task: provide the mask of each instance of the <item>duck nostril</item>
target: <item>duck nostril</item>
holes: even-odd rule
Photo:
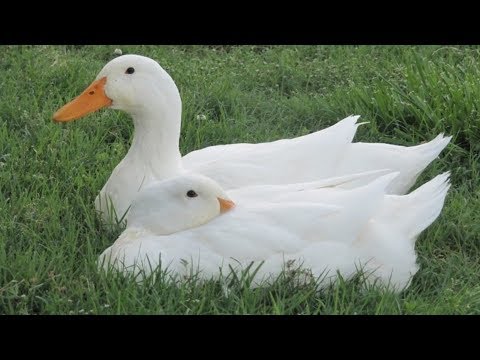
[[[89,92],[89,95],[94,95],[95,94],[95,90],[94,92],[93,90]]]

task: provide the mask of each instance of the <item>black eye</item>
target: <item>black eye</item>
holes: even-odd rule
[[[186,195],[191,198],[197,197],[199,195],[193,190],[189,190]]]
[[[126,71],[125,73],[128,74],[132,74],[136,71],[135,70],[133,67],[129,67]]]

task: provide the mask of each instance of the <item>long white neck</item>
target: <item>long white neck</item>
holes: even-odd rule
[[[134,123],[135,129],[132,144],[126,158],[127,159],[135,162],[158,179],[162,179],[176,175],[182,171],[181,156],[179,149],[179,141],[181,126],[181,100],[177,88],[176,91],[170,91],[168,96],[147,96],[142,107],[138,108],[130,112]]]

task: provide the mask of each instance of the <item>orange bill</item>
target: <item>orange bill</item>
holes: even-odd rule
[[[65,122],[77,119],[112,104],[112,100],[105,95],[104,86],[108,78],[104,77],[95,81],[79,96],[59,109],[53,116],[54,121]]]
[[[218,200],[220,204],[220,212],[223,213],[224,213],[230,210],[235,207],[235,203],[233,201],[220,198],[217,197]]]

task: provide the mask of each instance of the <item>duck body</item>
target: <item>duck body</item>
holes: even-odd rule
[[[148,217],[151,213],[156,214],[154,207],[162,206],[168,209],[171,198],[168,203],[150,202],[158,197],[158,191],[168,182],[175,182],[177,178],[161,182],[142,191],[132,207],[132,214],[128,215],[128,226],[113,245],[100,256],[100,262],[106,267],[113,266],[122,272],[148,275],[159,266],[174,275],[186,276],[196,271],[202,279],[217,278],[233,269],[238,271],[247,269],[251,265],[260,266],[254,277],[254,287],[278,276],[287,264],[295,263],[309,270],[312,278],[328,279],[324,285],[337,279],[337,272],[345,278],[352,277],[361,267],[368,276],[369,281],[379,281],[398,290],[405,288],[418,269],[416,262],[415,241],[419,234],[437,218],[442,208],[449,187],[448,174],[440,175],[408,195],[388,195],[385,190],[398,174],[390,174],[379,177],[366,185],[347,188],[353,182],[371,179],[371,174],[350,176],[347,180],[341,178],[303,184],[254,186],[225,192],[237,204],[235,208],[198,226],[178,231],[162,231],[157,224],[176,222],[168,216],[180,218],[175,209],[164,212],[165,216]],[[139,207],[143,213],[136,212]],[[189,177],[198,175],[183,175]]]
[[[96,199],[96,208],[103,214],[111,214],[112,202],[117,219],[124,216],[135,197],[141,189],[155,182],[189,172],[194,172],[213,178],[226,190],[250,185],[271,184],[287,184],[293,182],[305,182],[326,178],[335,174],[335,168],[340,161],[346,145],[351,142],[356,130],[358,116],[351,116],[324,130],[300,137],[256,144],[234,144],[214,146],[192,152],[181,158],[179,153],[163,148],[155,149],[145,137],[138,139],[135,135],[133,144],[125,157],[114,170]],[[152,153],[162,154],[152,158]],[[166,159],[178,159],[169,163]],[[315,155],[305,156],[306,152]],[[295,170],[290,169],[295,163]]]

